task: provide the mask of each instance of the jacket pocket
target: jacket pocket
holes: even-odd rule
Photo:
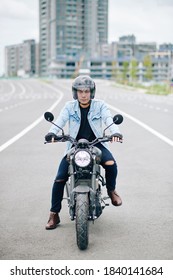
[[[98,113],[97,114],[92,116],[92,121],[101,119],[101,115],[102,114]]]
[[[78,115],[76,114],[72,114],[74,115],[70,115],[70,121],[73,123],[75,123],[78,122],[76,123],[80,122],[80,119]]]

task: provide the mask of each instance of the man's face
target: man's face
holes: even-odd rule
[[[84,105],[89,103],[90,99],[90,89],[79,89],[81,90],[77,90],[77,94],[78,100],[80,103]]]

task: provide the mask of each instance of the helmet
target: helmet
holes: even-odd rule
[[[86,75],[80,75],[82,76],[78,76],[74,81],[72,85],[72,90],[73,98],[76,99],[77,99],[77,90],[82,89],[90,89],[90,97],[92,100],[95,96],[95,94],[96,88],[95,83],[92,78]]]

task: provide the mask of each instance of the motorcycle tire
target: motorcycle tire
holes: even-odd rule
[[[89,224],[88,222],[89,204],[89,200],[88,193],[78,193],[76,196],[76,236],[78,248],[81,250],[85,250],[88,246],[88,228]]]

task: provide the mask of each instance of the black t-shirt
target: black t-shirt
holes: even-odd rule
[[[90,108],[90,106],[86,107],[88,108],[82,108],[80,105],[81,117],[81,122],[80,126],[79,131],[76,138],[78,140],[83,138],[89,140],[87,141],[91,141],[95,139],[96,137],[91,128],[89,124],[87,116]]]

